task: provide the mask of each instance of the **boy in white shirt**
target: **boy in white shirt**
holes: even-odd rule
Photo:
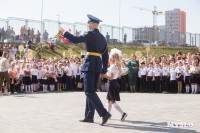
[[[162,87],[163,93],[166,93],[167,91],[167,79],[169,76],[169,72],[167,66],[166,62],[165,64],[164,62],[163,65],[161,72],[162,72]]]
[[[80,65],[81,67],[81,63],[79,62],[75,65],[77,65],[76,74],[76,79],[75,83],[76,81],[75,85],[75,89],[78,89],[78,84],[80,81],[81,69]]]
[[[73,91],[74,90],[72,82],[73,76],[73,72],[74,74],[72,67],[70,66],[70,62],[67,62],[66,73],[66,78],[67,86],[67,90],[72,90]]]
[[[153,79],[155,82],[155,92],[158,93],[161,91],[160,88],[160,83],[161,75],[161,71],[159,63],[156,63],[156,67],[154,67],[153,74]]]
[[[146,78],[147,72],[147,67],[145,66],[145,62],[143,62],[142,61],[141,66],[138,73],[139,73],[140,83],[140,88],[141,92],[145,92],[146,90],[146,80],[147,76]]]
[[[170,86],[171,92],[177,93],[177,87],[176,74],[177,76],[176,71],[176,64],[174,64],[176,63],[172,64],[172,67],[170,71]]]
[[[148,92],[152,92],[153,90],[153,72],[154,68],[153,67],[153,63],[151,63],[150,62],[149,67],[147,70],[147,76],[146,80],[148,84]]]

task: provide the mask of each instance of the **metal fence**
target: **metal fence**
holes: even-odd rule
[[[124,42],[125,40],[127,44],[134,44],[134,41],[139,40],[147,40],[151,43],[158,42],[164,42],[171,45],[171,46],[182,45],[195,46],[200,47],[200,34],[194,33],[181,33],[176,31],[170,32],[167,31],[167,29],[160,29],[154,30],[150,27],[137,28],[129,27],[124,26],[119,28],[115,26],[102,24],[101,26],[100,24],[100,31],[104,36],[109,35],[110,39],[113,40],[117,40],[117,43],[126,43]],[[48,37],[50,41],[54,39],[54,35],[57,34],[59,28],[62,27],[67,30],[69,30],[72,34],[77,35],[75,36],[81,35],[88,31],[88,24],[86,23],[77,22],[73,23],[61,22],[53,20],[44,19],[43,21],[37,20],[28,19],[20,18],[10,17],[6,19],[0,19],[0,28],[4,27],[5,32],[9,27],[13,27],[15,34],[15,39],[12,41],[16,43],[20,42],[17,37],[19,37],[21,32],[21,27],[25,27],[27,29],[34,29],[34,35],[36,35],[38,30],[41,33],[40,40],[42,43],[43,34],[45,30],[49,33]],[[126,39],[124,38],[126,33]],[[25,41],[26,43],[27,39],[27,37]],[[2,38],[0,41],[2,42]],[[29,33],[24,33],[27,34]]]

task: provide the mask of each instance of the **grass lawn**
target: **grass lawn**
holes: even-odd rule
[[[42,53],[42,58],[51,57],[62,57],[64,50],[67,58],[70,54],[68,53],[68,49],[70,49],[70,47],[73,51],[72,55],[77,55],[79,58],[80,56],[82,48],[84,51],[85,49],[85,45],[83,44],[73,44],[75,45],[70,44],[66,44],[62,45],[55,45],[55,48],[56,52],[53,52],[51,51],[47,48],[43,48]],[[150,47],[150,51],[149,54],[155,53],[153,55],[157,57],[163,54],[166,54],[167,56],[171,54],[175,54],[179,51],[183,52],[181,53],[185,53],[192,52],[190,53],[195,54],[198,52],[199,48],[197,47]],[[142,55],[147,55],[146,48],[147,47],[135,46],[128,46],[108,45],[109,53],[112,48],[116,48],[121,50],[124,55],[125,53],[129,56],[137,51],[141,51],[142,53]],[[35,57],[36,53],[35,49],[37,45],[33,45],[32,47],[33,51],[33,54]],[[19,51],[18,50],[17,55],[20,55]],[[24,52],[21,52],[22,56],[24,55]],[[25,44],[21,44],[24,45],[25,47]],[[19,46],[18,44],[17,46]]]

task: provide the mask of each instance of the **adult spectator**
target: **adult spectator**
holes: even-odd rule
[[[11,33],[11,40],[13,41],[10,41],[14,43],[15,41],[15,32],[12,26]]]
[[[32,47],[32,43],[31,38],[29,38],[28,43],[27,43],[29,47],[30,50]]]
[[[8,59],[12,59],[14,61],[15,60],[15,56],[14,47],[12,47],[12,44],[9,44],[9,48]]]
[[[13,45],[15,56],[16,58],[16,53],[18,50],[15,44]]]
[[[24,32],[23,25],[20,30],[20,38],[22,42],[24,39]]]
[[[47,42],[48,36],[49,35],[47,31],[45,29],[45,32],[43,34],[44,41]]]
[[[109,45],[110,41],[109,43],[110,39],[110,36],[107,31],[106,40]]]
[[[4,26],[1,31],[1,41],[3,44],[6,36],[6,33],[4,29]]]
[[[41,59],[41,53],[42,49],[40,44],[39,43],[37,48],[36,49],[36,53],[37,51],[36,57],[39,59]]]
[[[30,34],[30,37],[33,44],[34,41],[34,29],[32,27]]]
[[[36,43],[39,43],[40,41],[40,36],[41,34],[38,29],[36,36]]]
[[[23,31],[24,36],[22,37],[24,37],[24,41],[28,40],[27,39],[27,30],[24,24],[23,30],[24,32]]]
[[[51,42],[48,47],[50,48],[48,49],[54,52],[55,52],[55,47]]]
[[[6,35],[7,39],[8,44],[9,43],[11,38],[11,32],[10,25],[6,31],[6,33],[7,37]]]
[[[127,38],[127,34],[125,32],[124,37],[124,44],[126,44]]]
[[[136,55],[132,54],[131,57],[132,58],[128,63],[127,65],[129,69],[128,71],[128,75],[129,81],[130,91],[133,92],[135,91],[136,83],[138,75],[139,62],[136,60]]]
[[[30,38],[30,35],[31,31],[30,26],[27,31],[27,37]]]
[[[1,91],[2,93],[2,86],[5,78],[6,82],[6,90],[4,92],[5,95],[10,95],[10,93],[8,91],[10,87],[10,78],[8,73],[8,69],[10,68],[9,60],[7,59],[8,57],[8,53],[3,53],[3,55],[0,60],[0,96],[2,95]]]

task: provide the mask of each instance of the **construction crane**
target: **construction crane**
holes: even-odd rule
[[[132,7],[134,8],[142,10],[149,11],[153,13],[153,22],[154,36],[154,40],[152,41],[156,42],[157,40],[157,29],[158,31],[157,22],[157,16],[159,15],[163,15],[163,12],[159,11],[157,11],[157,7],[155,6],[154,5],[154,10],[147,9],[139,7]]]

